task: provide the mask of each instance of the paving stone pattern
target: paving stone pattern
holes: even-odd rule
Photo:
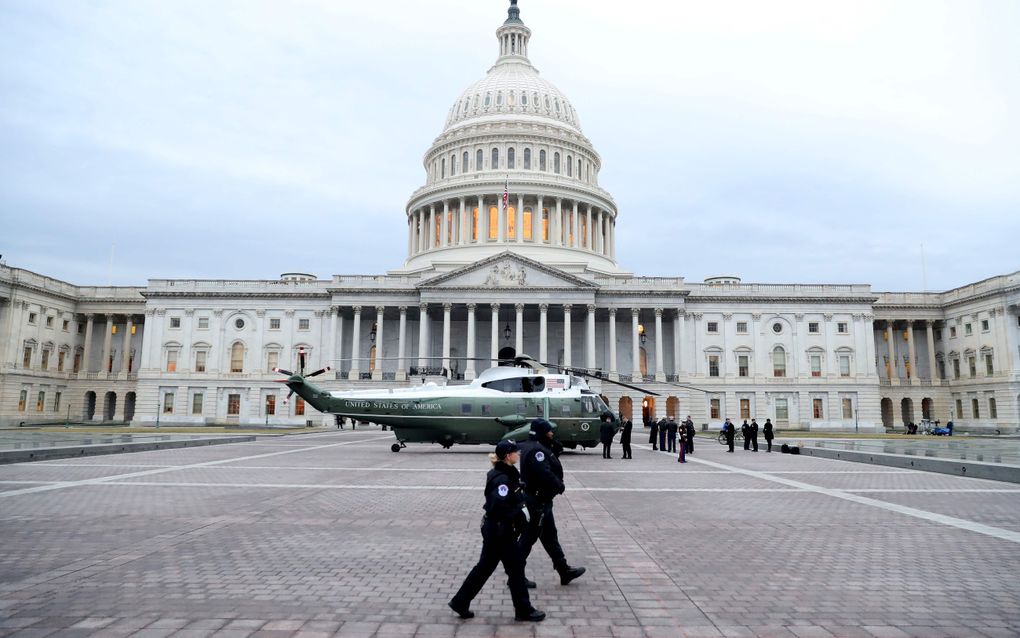
[[[319,636],[442,637],[533,636],[636,637],[679,636],[854,637],[1019,636],[1020,623],[1020,486],[807,457],[726,450],[708,439],[700,439],[692,463],[677,464],[674,456],[636,446],[633,461],[603,460],[597,451],[564,454],[568,492],[555,503],[560,537],[571,563],[589,568],[582,578],[563,588],[540,545],[532,553],[527,574],[539,583],[532,601],[549,615],[543,624],[515,623],[502,571],[496,573],[472,605],[476,619],[460,621],[446,606],[480,551],[479,523],[488,448],[413,445],[394,455],[386,432],[367,430],[316,433],[212,448],[170,450],[0,467],[0,636]],[[810,489],[810,485],[984,524],[983,533]]]

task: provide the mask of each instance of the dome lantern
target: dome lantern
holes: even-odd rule
[[[527,61],[527,48],[531,33],[520,18],[520,11],[517,5],[517,0],[511,0],[511,5],[508,11],[508,18],[496,32],[500,48],[497,64],[506,61]]]

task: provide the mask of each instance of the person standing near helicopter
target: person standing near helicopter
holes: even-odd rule
[[[480,557],[453,598],[448,602],[448,606],[463,619],[474,618],[474,613],[470,611],[470,605],[501,561],[508,576],[508,582],[517,620],[537,622],[545,619],[545,613],[535,609],[531,604],[524,571],[525,561],[517,541],[517,531],[527,525],[528,515],[525,505],[520,475],[515,465],[519,457],[519,448],[514,441],[501,441],[496,447],[495,453],[489,456],[493,466],[486,476],[484,511],[481,528],[483,543]]]
[[[584,567],[570,567],[558,539],[558,534],[553,513],[553,499],[564,492],[563,471],[556,449],[561,447],[553,440],[553,427],[546,419],[539,418],[532,421],[528,441],[521,445],[521,476],[525,486],[525,502],[530,515],[530,520],[519,540],[522,558],[526,561],[535,542],[540,540],[560,577],[561,585],[566,585],[586,572]],[[535,587],[534,582],[529,580],[528,587]]]

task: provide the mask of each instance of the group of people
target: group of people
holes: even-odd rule
[[[484,512],[481,524],[482,543],[481,556],[449,603],[449,607],[463,619],[475,617],[469,606],[501,562],[506,573],[516,620],[540,622],[547,616],[531,604],[529,590],[537,585],[526,577],[525,570],[527,559],[534,544],[540,540],[564,586],[586,573],[585,567],[570,567],[560,545],[553,512],[553,499],[564,492],[563,469],[558,457],[563,448],[554,438],[552,425],[545,419],[539,418],[532,421],[528,440],[520,445],[510,440],[501,441],[490,456],[492,467],[486,476]],[[612,415],[602,414],[602,423],[612,422]],[[520,471],[516,466],[520,460]]]
[[[758,438],[759,426],[755,418],[752,418],[750,423],[745,419],[741,426],[741,431],[744,441],[744,450],[758,452]],[[735,436],[736,429],[730,418],[727,417],[722,427],[728,446],[728,452],[734,452]],[[767,452],[772,452],[772,442],[775,437],[774,427],[770,418],[767,418],[765,423],[762,427],[763,435],[767,445]]]
[[[668,416],[658,421],[648,419],[645,426],[649,428],[649,442],[652,446],[653,451],[659,450],[676,453],[678,438],[680,443],[678,462],[686,463],[686,454],[694,454],[694,446],[695,428],[694,423],[690,415],[683,421],[678,423],[672,415]]]

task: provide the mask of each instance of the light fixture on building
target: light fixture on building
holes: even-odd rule
[[[503,331],[504,338],[508,342],[510,341],[512,334],[512,330],[508,321]]]
[[[370,343],[375,344],[377,335],[377,324],[373,322],[372,328],[369,334]]]
[[[639,324],[638,329],[639,337],[641,346],[645,345],[647,340],[647,336],[645,332],[645,329],[643,325]]]

